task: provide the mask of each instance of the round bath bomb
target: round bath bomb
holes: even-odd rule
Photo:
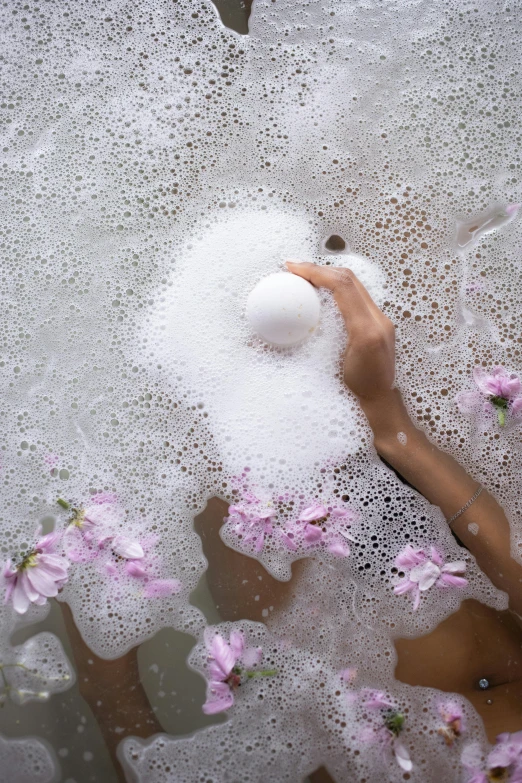
[[[299,343],[314,331],[319,321],[320,311],[320,301],[314,287],[304,279],[290,273],[274,273],[262,279],[248,295],[246,310],[247,318],[253,330],[266,341],[277,346],[287,346]]]

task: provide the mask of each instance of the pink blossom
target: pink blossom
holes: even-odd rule
[[[495,745],[488,755],[486,762],[486,770],[482,770],[480,748],[476,742],[467,746],[462,753],[461,760],[463,766],[471,775],[467,783],[487,783],[493,780],[500,780],[512,783],[522,783],[522,731],[511,733],[503,733],[497,736]]]
[[[70,565],[68,560],[54,551],[60,537],[59,533],[55,532],[38,539],[34,547],[17,565],[13,565],[11,559],[6,562],[3,573],[6,584],[5,603],[11,599],[16,613],[25,614],[29,607],[30,603],[41,605],[45,604],[48,598],[56,596],[68,579],[68,569]]]
[[[486,411],[495,410],[500,426],[505,426],[507,413],[516,418],[520,418],[522,414],[522,384],[519,377],[513,373],[508,373],[502,365],[494,366],[489,375],[483,367],[474,367],[473,376],[478,391],[463,391],[458,393],[455,400],[460,411],[465,414],[472,414],[478,412],[483,403]]]
[[[232,630],[228,644],[220,634],[216,634],[207,642],[209,679],[207,689],[207,699],[202,708],[204,713],[209,715],[218,713],[229,709],[234,703],[233,691],[241,684],[241,678],[244,673],[251,678],[257,674],[261,676],[270,676],[277,673],[273,670],[262,672],[250,672],[243,668],[257,665],[262,659],[262,648],[246,648],[243,633]]]
[[[438,711],[445,725],[438,729],[438,733],[442,736],[447,745],[451,746],[458,737],[460,737],[465,730],[465,722],[462,707],[454,701],[447,701],[438,703]]]
[[[508,374],[503,366],[495,366],[489,375],[486,372],[482,367],[475,367],[473,375],[476,384],[479,390],[486,396],[496,396],[508,399],[518,396],[521,390],[521,383],[519,378],[514,374]]]
[[[408,544],[403,551],[398,555],[395,561],[396,566],[409,573],[396,584],[394,588],[395,594],[399,595],[409,592],[413,592],[413,606],[414,610],[418,609],[421,595],[435,585],[439,587],[464,587],[468,581],[459,574],[465,573],[466,567],[465,561],[457,561],[444,564],[444,557],[432,545],[429,556],[423,549],[415,550]]]

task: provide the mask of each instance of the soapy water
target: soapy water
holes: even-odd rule
[[[126,771],[140,780],[301,780],[323,765],[336,780],[403,780],[404,770],[384,760],[380,748],[362,738],[360,703],[348,695],[369,687],[381,690],[408,716],[401,737],[413,761],[410,780],[460,780],[460,743],[447,750],[439,735],[438,691],[396,682],[394,638],[428,633],[469,597],[501,610],[508,602],[453,539],[440,513],[395,477],[375,456],[368,426],[340,377],[345,328],[328,292],[321,291],[321,324],[307,342],[288,350],[269,347],[250,333],[245,318],[246,297],[257,282],[291,258],[351,267],[397,326],[398,382],[413,420],[496,494],[510,517],[514,555],[520,554],[520,439],[516,428],[503,432],[460,416],[452,399],[468,387],[474,363],[501,364],[520,374],[520,201],[518,37],[519,11],[499,2],[474,4],[445,2],[331,3],[255,0],[248,37],[224,28],[211,3],[115,2],[7,4],[2,8],[2,161],[3,351],[2,548],[6,559],[31,546],[38,521],[63,530],[71,517],[55,500],[84,506],[103,493],[112,493],[121,511],[110,535],[153,536],[154,576],[181,582],[179,592],[145,601],[142,582],[119,569],[117,590],[98,559],[74,564],[59,599],[71,605],[77,628],[94,654],[112,659],[170,627],[197,640],[187,665],[205,676],[205,631],[209,623],[227,637],[234,627],[260,645],[278,676],[243,685],[226,719],[190,735],[123,739],[119,753]],[[293,561],[308,558],[283,607],[269,603],[256,624],[243,615],[231,626],[207,618],[191,599],[209,565],[192,522],[212,495],[237,504],[246,491],[278,511],[259,551],[226,524],[221,534],[228,547],[258,558],[270,575],[288,581]],[[393,594],[395,557],[408,542],[422,547],[434,542],[450,561],[465,560],[468,585],[461,591],[429,591],[415,614],[408,599]],[[354,510],[359,515],[349,530],[349,556],[338,557],[325,546],[284,547],[276,534],[311,503]],[[50,706],[72,670],[57,640],[49,643],[49,661],[42,661],[41,640],[35,634],[31,649],[3,648],[3,663],[29,660],[36,672],[13,683],[18,690],[49,693]],[[23,747],[30,780],[60,779],[55,752],[37,738],[18,739],[6,702],[0,767],[14,766]],[[462,697],[470,738],[486,743],[480,717]],[[45,607],[31,607],[23,622],[33,624],[45,616]],[[12,606],[3,607],[4,627],[14,630]],[[353,685],[340,680],[340,670],[357,669]]]

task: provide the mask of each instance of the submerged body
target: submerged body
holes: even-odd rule
[[[430,634],[412,639],[396,639],[397,662],[395,673],[398,680],[411,684],[464,695],[481,716],[490,742],[501,732],[515,732],[522,728],[522,595],[522,567],[511,555],[509,522],[498,502],[485,490],[478,492],[479,485],[452,457],[436,448],[411,421],[398,390],[394,388],[395,366],[394,328],[354,275],[345,269],[318,267],[311,264],[288,265],[290,269],[313,284],[330,288],[344,317],[349,337],[344,366],[345,383],[356,395],[372,429],[376,451],[405,480],[451,518],[454,535],[475,557],[478,564],[495,586],[509,594],[509,611],[497,611],[475,600],[466,600]],[[221,620],[247,619],[266,622],[262,607],[283,611],[295,588],[295,579],[307,580],[307,560],[294,563],[292,580],[283,583],[270,576],[259,562],[224,545],[218,533],[228,510],[225,501],[214,497],[194,522],[209,564],[205,578]],[[149,736],[162,730],[139,683],[135,649],[110,665],[90,653],[73,624],[72,616],[67,612],[80,683],[87,680],[103,682],[103,710],[97,689],[86,688],[84,694],[98,720],[121,777],[125,781],[115,750],[126,735]],[[333,780],[323,767],[311,776],[314,783]],[[130,672],[136,683],[131,689],[123,680]],[[114,714],[118,715],[118,734],[114,733]],[[136,715],[140,718],[137,732]]]

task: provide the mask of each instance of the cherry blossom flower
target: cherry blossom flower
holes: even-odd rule
[[[358,518],[356,512],[349,508],[328,507],[318,504],[312,504],[302,510],[297,520],[288,522],[281,534],[281,539],[289,549],[296,550],[299,544],[309,547],[323,547],[336,556],[347,557],[350,553],[350,548],[348,542],[354,540],[347,528]]]
[[[23,555],[20,561],[14,565],[10,559],[5,565],[3,574],[6,584],[5,602],[12,601],[15,611],[20,614],[25,614],[31,603],[38,605],[44,605],[49,597],[55,597],[68,579],[69,561],[64,557],[54,552],[60,537],[60,533],[54,532],[37,539],[33,549]],[[36,531],[36,537],[41,535],[41,527]]]
[[[509,374],[504,367],[499,365],[494,367],[489,375],[482,367],[475,367],[473,375],[478,391],[463,391],[458,394],[455,399],[457,406],[462,413],[467,415],[475,413],[483,407],[486,412],[495,411],[499,425],[504,427],[506,423],[506,417],[508,413],[515,419],[522,418],[522,383],[516,374]]]
[[[482,770],[480,746],[476,743],[467,746],[462,753],[461,760],[463,767],[472,775],[468,779],[468,783],[492,783],[496,781],[503,783],[522,783],[522,731],[514,733],[503,733],[497,736],[495,745],[487,757],[486,764],[486,770]]]
[[[441,735],[448,746],[452,745],[456,739],[460,737],[465,730],[465,725],[463,712],[461,706],[453,701],[446,701],[438,704],[438,711],[445,725],[437,730],[439,735]]]
[[[378,724],[372,723],[363,728],[361,735],[361,739],[366,742],[379,744],[385,755],[392,754],[401,769],[407,772],[411,772],[413,765],[408,750],[400,739],[401,733],[406,719],[404,715],[394,707],[393,702],[382,692],[363,689],[360,694],[366,698],[362,705],[369,709],[379,711]]]
[[[434,584],[438,587],[447,587],[451,586],[460,587],[467,585],[467,580],[460,575],[466,571],[466,564],[463,560],[444,564],[443,556],[437,551],[435,547],[431,546],[429,555],[422,549],[415,550],[409,543],[395,560],[395,565],[402,570],[410,572],[394,586],[394,593],[399,595],[412,591],[414,599],[413,606],[414,611],[419,608],[421,593],[428,591]]]
[[[262,676],[274,676],[278,670],[252,671],[251,667],[258,665],[262,658],[262,648],[246,647],[243,632],[232,630],[228,643],[220,634],[213,634],[211,639],[205,639],[208,653],[208,667],[209,679],[207,689],[207,699],[202,708],[205,714],[212,715],[229,709],[234,704],[234,691],[242,682],[244,678],[249,679]]]
[[[245,543],[254,543],[254,548],[256,552],[262,551],[265,543],[265,536],[273,534],[272,521],[276,514],[276,510],[272,506],[271,501],[264,502],[260,500],[251,493],[248,493],[244,502],[234,505],[229,505],[227,521],[233,523],[233,529],[237,534],[242,536]]]

